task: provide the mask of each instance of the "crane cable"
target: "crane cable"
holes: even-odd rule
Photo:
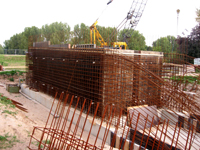
[[[105,8],[97,19],[96,21],[100,18],[103,13],[107,8],[110,3],[112,3],[113,0],[110,0],[107,4],[106,8]]]
[[[125,25],[127,21],[125,17],[124,19],[118,26],[114,31],[113,29],[113,31],[109,37],[108,37],[107,41],[111,41],[112,39],[117,33],[124,25],[124,23]]]
[[[99,16],[96,20],[97,21],[102,15],[107,8],[109,6],[107,5],[104,10],[103,10]]]

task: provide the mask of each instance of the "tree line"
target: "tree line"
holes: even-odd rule
[[[44,25],[40,28],[34,26],[30,27],[26,27],[22,33],[16,34],[12,36],[9,40],[5,40],[4,46],[0,45],[0,54],[2,54],[4,49],[28,49],[28,47],[32,46],[33,42],[50,41],[51,45],[58,44],[67,44],[67,43],[72,45],[77,44],[90,44],[90,27],[84,24],[85,23],[78,24],[74,26],[73,31],[67,23],[57,22],[53,23],[48,25],[48,24]],[[194,57],[200,57],[200,51],[199,53],[200,47],[200,25],[196,25],[198,26],[194,27],[191,33],[188,37],[178,37],[178,38],[169,35],[165,37],[161,37],[154,41],[151,46],[147,46],[145,41],[145,37],[140,33],[136,30],[129,29],[129,34],[131,35],[126,41],[128,45],[128,49],[135,50],[139,50],[156,51],[169,53],[173,52],[184,53]],[[123,29],[117,32],[116,28],[110,27],[105,27],[97,25],[97,29],[105,41],[109,43],[117,41],[124,41],[124,33],[127,32],[127,29]],[[197,18],[200,17],[200,9],[197,9],[196,14],[197,12]],[[97,40],[97,46],[100,46],[100,44]]]
[[[44,25],[40,28],[34,26],[30,27],[26,27],[22,33],[17,34],[13,35],[10,39],[5,41],[4,44],[4,49],[28,49],[29,46],[32,46],[32,42],[50,41],[51,45],[58,44],[65,44],[67,43],[72,45],[77,44],[89,44],[90,42],[90,30],[89,26],[88,26],[83,23],[75,25],[73,30],[71,30],[70,26],[66,23],[59,22],[55,22],[53,23],[48,25],[48,24]],[[124,31],[125,30],[122,30],[116,33],[116,28],[110,27],[105,27],[97,25],[97,28],[99,32],[105,41],[110,43],[112,42],[119,41],[123,41],[122,35]],[[128,45],[129,49],[140,50],[146,50],[146,48],[145,37],[137,31],[129,30],[132,34],[132,36],[130,37]],[[97,39],[97,46],[101,45],[100,44]],[[112,33],[115,36],[111,36]]]
[[[200,58],[200,8],[196,10],[196,13],[197,17],[196,18],[197,24],[194,28],[193,27],[191,32],[188,36],[184,37],[179,36],[176,41],[177,41],[178,46],[179,44],[177,51],[180,53],[186,54],[193,57]]]
[[[48,24],[44,25],[40,28],[34,26],[30,27],[26,27],[22,33],[16,34],[12,36],[9,40],[5,40],[4,46],[0,45],[0,54],[2,54],[4,49],[28,49],[29,46],[32,46],[32,42],[50,41],[51,45],[58,44],[65,44],[67,43],[72,45],[77,44],[90,44],[90,30],[89,26],[88,26],[83,23],[75,25],[73,31],[67,23],[57,22],[53,23],[48,25]],[[194,27],[192,34],[186,38],[176,38],[173,36],[168,36],[159,38],[151,44],[153,46],[147,46],[145,41],[145,37],[140,33],[136,30],[129,30],[130,36],[127,43],[129,49],[136,50],[161,51],[159,52],[178,52],[183,53],[183,49],[184,49],[188,49],[188,51],[184,53],[195,56],[197,49],[193,50],[195,46],[194,42],[198,36],[195,36],[200,30],[198,27]],[[110,27],[105,27],[97,25],[97,28],[104,40],[108,42],[121,41],[125,41],[123,36],[127,29],[120,30],[119,32],[116,32],[116,28]],[[100,44],[97,40],[98,47]],[[114,35],[112,37],[109,35]],[[196,45],[198,45],[197,43],[196,41]],[[185,47],[183,48],[183,44]]]

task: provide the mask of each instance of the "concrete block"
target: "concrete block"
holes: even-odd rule
[[[120,138],[117,134],[116,139],[116,143],[115,147],[120,149]]]
[[[25,94],[38,102],[44,106],[49,109],[51,109],[52,105],[54,99],[51,97],[47,95],[40,92],[36,92],[31,90],[24,84],[22,84],[21,89],[21,91]],[[89,132],[91,128],[91,125],[92,125],[91,135],[97,136],[99,129],[100,128],[100,132],[99,133],[98,138],[102,140],[104,137],[104,136],[106,129],[106,123],[103,123],[101,127],[101,129],[100,126],[101,121],[100,121],[96,119],[95,118],[93,126],[92,123],[93,118],[94,117],[88,116],[84,130]],[[73,124],[76,124],[78,120],[80,112],[79,110],[76,110],[75,115],[74,112],[74,108],[70,108],[68,119],[68,121],[71,121],[73,114],[74,114],[74,117],[72,121]],[[111,145],[111,132],[115,133],[115,128],[111,126],[109,132],[108,130],[108,135],[106,140],[106,144]],[[86,118],[86,114],[83,113],[80,119],[79,127],[82,129]],[[52,111],[55,112],[58,101],[55,101],[53,106]],[[129,147],[129,142],[128,140],[124,143],[126,143],[125,147]],[[65,109],[63,118],[64,118],[68,110],[69,109]],[[119,134],[118,136],[119,140],[121,136]],[[135,143],[134,146],[135,148]],[[67,105],[66,107],[68,107]]]
[[[164,120],[168,121],[169,120],[169,123],[172,124],[176,124],[178,121],[178,115],[173,112],[169,110],[163,109],[161,112],[161,119]],[[170,118],[170,120],[168,119]]]
[[[159,118],[158,117],[157,108],[156,106],[152,106],[142,105],[140,106],[128,107],[129,113],[130,111],[130,116],[128,117],[132,117],[133,112],[134,113],[133,118],[131,121],[131,127],[135,129],[136,125],[137,124],[137,130],[143,130],[144,128],[145,123],[147,119],[148,119],[146,126],[146,128],[149,128],[151,125],[151,123],[154,116],[153,125],[157,125],[158,123]],[[138,124],[137,123],[137,121],[139,113],[140,113],[139,119]],[[148,114],[148,118],[147,117]]]
[[[139,150],[139,148],[140,146],[136,144],[134,144],[134,150]]]

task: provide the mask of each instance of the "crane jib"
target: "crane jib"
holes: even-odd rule
[[[108,5],[114,0],[108,0],[110,1],[106,4]]]

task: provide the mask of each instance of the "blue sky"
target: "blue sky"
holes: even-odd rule
[[[24,28],[34,26],[41,28],[44,24],[50,24],[54,22],[61,22],[69,24],[72,31],[75,24],[84,23],[89,26],[100,16],[98,21],[98,25],[109,27],[107,26],[115,27],[119,25],[119,24],[125,17],[130,8],[130,6],[133,0],[114,0],[107,8],[107,2],[110,0],[58,0],[54,1],[46,0],[36,0],[32,1],[28,0],[2,0],[0,3],[1,7],[0,12],[1,25],[0,23],[0,44],[3,45],[3,42],[8,39],[15,34],[23,32]],[[192,28],[197,24],[195,21],[196,13],[195,15],[196,8],[200,8],[200,0],[148,0],[146,7],[139,23],[136,29],[145,36],[147,45],[151,45],[153,41],[159,38],[164,36],[171,35],[176,36],[177,32],[177,15],[176,10],[180,8],[179,20],[179,24],[178,28],[179,34],[183,36],[181,33],[189,34]],[[189,32],[185,31],[186,28]]]

